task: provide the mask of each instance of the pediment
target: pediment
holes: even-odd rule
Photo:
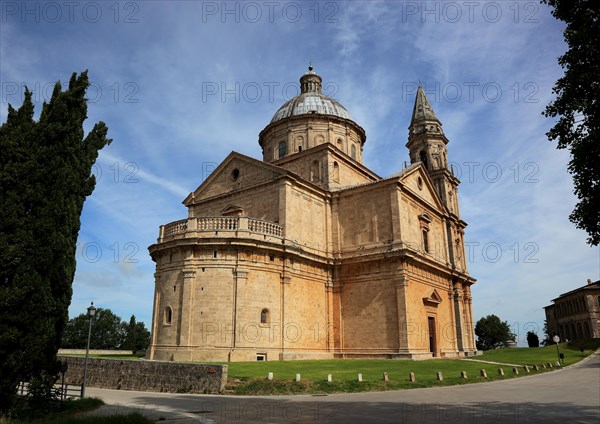
[[[224,216],[243,216],[244,210],[242,207],[235,205],[229,205],[221,211],[221,215]]]
[[[431,294],[427,297],[423,298],[423,302],[427,305],[434,306],[436,306],[442,302],[442,299],[438,292],[434,289]]]
[[[209,198],[255,186],[268,183],[289,173],[287,171],[279,167],[241,154],[236,152],[231,152],[206,179],[198,188],[184,199],[183,204],[189,206]],[[235,205],[230,205],[222,211],[228,213],[234,213]]]
[[[440,211],[444,211],[445,207],[441,201],[437,192],[428,174],[420,163],[411,166],[403,171],[399,176],[400,182],[413,194],[433,206]]]

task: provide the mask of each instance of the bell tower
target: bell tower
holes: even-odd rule
[[[443,132],[442,125],[432,109],[421,85],[419,85],[415,100],[409,131],[408,142],[406,146],[409,150],[411,164],[421,162],[428,172],[439,196],[449,212],[459,217],[458,206],[455,195],[459,181],[448,169],[447,148],[448,140]]]
[[[447,230],[448,248],[451,260],[456,267],[466,270],[466,262],[464,256],[464,230],[466,223],[460,219],[460,213],[458,203],[458,186],[460,182],[448,168],[447,150],[446,146],[449,141],[444,134],[441,122],[436,116],[429,102],[421,85],[419,85],[416,96],[409,131],[408,142],[406,146],[409,150],[411,164],[421,162],[427,171],[438,195],[449,215],[450,219],[447,223]]]

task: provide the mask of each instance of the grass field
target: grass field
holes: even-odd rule
[[[465,360],[439,360],[425,361],[385,360],[337,360],[242,362],[229,363],[229,390],[236,394],[293,394],[304,393],[309,394],[382,390],[392,390],[410,388],[443,386],[515,378],[512,366],[492,364]],[[519,365],[519,376],[527,374],[522,365],[541,365],[550,362],[555,366],[551,369],[540,368],[539,372],[531,368],[529,374],[548,372],[556,369],[557,353],[555,345],[549,347],[500,349],[486,352],[482,355],[468,359],[473,359]],[[580,351],[562,344],[558,348],[565,354],[564,365],[570,365],[591,354],[593,350]],[[274,372],[274,380],[267,381],[268,372]],[[480,369],[486,369],[487,379],[480,376]],[[416,381],[411,383],[408,376],[413,371]],[[383,372],[388,372],[389,382],[383,381]],[[437,381],[437,372],[442,372],[443,381]],[[295,382],[295,374],[301,374],[301,382]],[[467,372],[467,379],[460,378],[461,371]],[[327,374],[332,374],[332,383],[327,382]],[[363,382],[358,382],[358,373],[362,373]],[[498,368],[503,368],[504,375],[499,375]]]
[[[550,362],[554,363],[558,358],[556,345],[537,348],[525,348],[497,349],[484,352],[483,356],[476,358],[498,362],[503,362],[523,365]],[[564,366],[570,365],[591,354],[594,349],[586,349],[583,353],[575,346],[571,347],[564,343],[559,345],[559,352],[564,353]]]

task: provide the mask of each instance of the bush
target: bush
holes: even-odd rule
[[[535,332],[529,331],[527,334],[527,338],[528,346],[531,347],[539,347],[540,345],[539,338]]]

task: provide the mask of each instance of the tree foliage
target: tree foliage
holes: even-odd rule
[[[569,218],[578,228],[588,232],[588,244],[596,246],[600,241],[600,163],[600,77],[600,2],[585,0],[541,0],[553,8],[552,14],[555,18],[566,23],[564,38],[568,46],[568,51],[557,60],[564,71],[564,76],[557,80],[553,89],[556,99],[547,106],[544,112],[545,116],[559,119],[547,134],[550,141],[558,140],[558,149],[569,148],[572,157],[567,168],[573,177],[575,194],[578,198],[578,202]]]
[[[540,345],[540,343],[538,335],[532,331],[529,331],[527,334],[527,339],[528,347],[539,347]]]
[[[543,329],[544,338],[541,343],[543,346],[547,346],[552,344],[553,342],[551,339],[549,332],[547,320],[544,320],[544,324]]]
[[[478,338],[477,343],[477,348],[483,350],[487,350],[498,347],[505,346],[507,342],[515,339],[515,334],[510,331],[510,327],[506,321],[502,322],[498,316],[494,315],[489,315],[482,318],[476,323],[475,332]]]
[[[123,349],[136,351],[145,349],[149,346],[150,342],[150,333],[145,327],[144,322],[136,322],[135,315],[132,315],[129,322],[127,326],[125,339],[122,345]]]
[[[75,269],[75,252],[81,214],[85,198],[92,193],[96,181],[90,172],[100,149],[111,141],[106,137],[107,128],[103,122],[97,123],[88,135],[84,136],[83,123],[87,117],[87,103],[85,92],[89,85],[87,71],[78,76],[73,73],[67,91],[62,91],[60,83],[56,83],[50,101],[44,104],[38,121],[34,121],[34,108],[31,92],[26,89],[23,103],[17,111],[9,104],[6,122],[0,126],[0,191],[2,195],[2,207],[0,211],[0,400],[0,412],[9,410],[15,399],[17,382],[37,380],[51,383],[60,366],[56,356],[65,324],[72,293],[72,285]]]
[[[98,308],[92,322],[92,329],[90,341],[90,349],[107,349],[144,350],[149,344],[150,334],[143,322],[136,322],[135,317],[133,314],[128,324],[109,309]],[[90,322],[87,314],[83,313],[67,322],[63,336],[61,347],[66,348],[81,349],[86,348]]]

